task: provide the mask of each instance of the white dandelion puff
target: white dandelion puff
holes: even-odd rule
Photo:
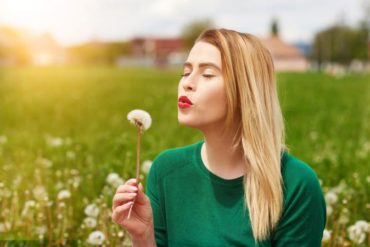
[[[7,139],[8,140],[6,136],[5,135],[1,135],[0,138],[0,144],[4,144],[7,143]]]
[[[134,125],[135,125],[140,128],[141,131],[148,130],[151,125],[152,121],[151,117],[149,113],[143,110],[137,109],[130,111],[127,116],[128,120]]]
[[[152,161],[150,160],[145,160],[142,164],[141,170],[146,174],[148,174],[152,164]]]
[[[326,203],[330,205],[333,205],[338,201],[338,197],[336,193],[332,191],[330,191],[325,194],[325,199]]]
[[[322,242],[324,242],[324,243],[329,241],[331,237],[331,232],[330,230],[324,229],[323,234]]]
[[[364,220],[358,220],[355,224],[355,226],[359,229],[364,232],[369,232],[370,230],[370,224]]]
[[[49,196],[48,195],[44,186],[39,185],[37,186],[33,189],[33,194],[36,200],[37,199],[38,201],[47,200],[45,199]]]
[[[359,244],[363,243],[366,237],[365,231],[364,233],[359,227],[355,225],[351,225],[348,229],[349,239],[353,242],[357,244]]]
[[[95,231],[91,233],[90,234],[87,241],[89,244],[96,245],[102,245],[105,239],[105,235],[100,231]]]
[[[89,228],[93,228],[96,227],[97,223],[97,220],[96,219],[91,217],[88,217],[84,219],[84,225]]]
[[[107,176],[106,181],[109,185],[110,185],[115,188],[124,183],[124,180],[116,173],[111,173]]]
[[[84,211],[86,215],[92,217],[96,217],[98,216],[100,211],[98,207],[94,204],[91,204],[87,205]]]
[[[0,222],[0,232],[8,232],[6,231],[10,230],[10,223],[8,222]]]
[[[57,196],[59,200],[62,200],[67,199],[71,197],[71,195],[70,191],[66,190],[61,190],[58,194],[58,196]]]

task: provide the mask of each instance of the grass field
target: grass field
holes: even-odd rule
[[[111,222],[110,213],[112,193],[116,190],[106,179],[110,173],[118,173],[124,180],[135,176],[136,129],[130,125],[126,118],[128,111],[138,108],[146,110],[151,114],[153,121],[152,127],[142,135],[142,160],[153,160],[157,154],[166,149],[191,144],[202,138],[201,133],[194,129],[179,126],[177,122],[177,86],[181,70],[123,69],[104,67],[28,68],[0,69],[0,240],[18,240],[51,241],[56,244],[71,241],[78,244],[94,244],[91,232],[98,231],[104,234],[104,245],[129,244],[128,239],[124,231]],[[365,238],[361,244],[356,244],[349,227],[359,220],[369,221],[370,209],[370,74],[350,74],[339,77],[316,73],[278,73],[279,94],[286,123],[287,143],[291,153],[311,165],[317,173],[322,183],[329,209],[327,229],[331,233],[324,246],[370,246],[369,228],[364,232]]]

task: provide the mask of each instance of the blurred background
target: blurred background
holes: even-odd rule
[[[206,28],[221,27],[255,34],[271,52],[277,73],[278,90],[286,125],[287,144],[292,154],[308,163],[316,172],[321,182],[327,205],[327,225],[324,233],[323,246],[370,246],[370,173],[370,2],[366,0],[334,0],[223,1],[200,0],[193,4],[183,0],[136,0],[33,0],[0,0],[0,245],[77,245],[130,246],[130,239],[126,232],[111,221],[111,200],[117,186],[135,175],[136,149],[136,129],[130,125],[126,117],[128,112],[134,109],[144,109],[151,114],[153,121],[152,127],[142,135],[141,175],[143,184],[153,159],[164,150],[197,142],[203,137],[197,130],[177,125],[177,87],[184,61],[197,36]]]

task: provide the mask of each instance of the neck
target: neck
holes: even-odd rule
[[[208,169],[213,173],[218,176],[225,179],[232,179],[237,178],[244,175],[245,165],[242,149],[240,146],[233,148],[233,131],[223,134],[221,132],[218,127],[218,129],[207,129],[206,131],[202,131],[204,136],[205,142],[203,146],[201,151],[203,162]]]

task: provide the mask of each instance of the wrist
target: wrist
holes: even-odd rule
[[[133,236],[131,237],[132,243],[132,247],[156,247],[155,237],[154,233],[154,229],[153,226],[151,226],[142,234],[138,236]]]

